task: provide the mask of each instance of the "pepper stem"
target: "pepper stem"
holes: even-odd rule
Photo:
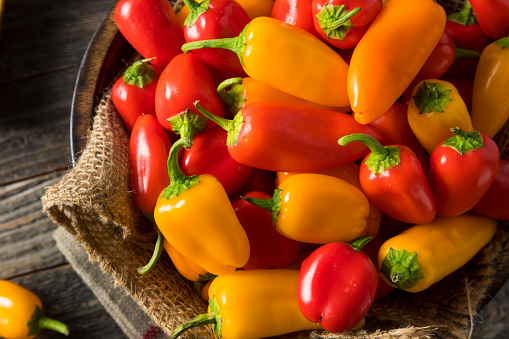
[[[149,62],[156,58],[151,58],[149,59],[145,59],[134,62],[131,66],[126,69],[123,75],[123,83],[126,84],[138,87],[142,89],[144,88],[158,78],[158,76]]]
[[[478,148],[484,147],[484,142],[482,136],[479,131],[464,131],[459,127],[455,127],[450,129],[455,135],[445,140],[442,144],[444,146],[450,147],[457,151],[461,156],[468,152],[474,150]]]
[[[45,317],[43,309],[39,306],[35,306],[34,312],[31,316],[30,320],[26,324],[28,328],[29,332],[29,336],[35,335],[39,333],[43,329],[47,329],[52,330],[58,332],[67,336],[69,333],[68,327],[63,323],[57,320],[51,318]]]
[[[366,157],[365,164],[375,175],[377,175],[391,168],[400,164],[400,151],[401,147],[389,146],[383,146],[381,143],[371,136],[363,133],[355,133],[341,137],[338,141],[338,145],[345,146],[352,142],[359,142],[367,146],[370,150],[370,154]]]
[[[241,112],[237,113],[232,120],[227,119],[219,117],[207,111],[199,105],[199,101],[195,101],[194,105],[198,111],[206,117],[215,122],[220,127],[227,131],[227,141],[226,145],[229,146],[238,144],[237,140],[241,130],[243,123],[243,117]]]
[[[152,269],[158,260],[162,252],[163,248],[164,237],[156,225],[156,230],[158,234],[153,254],[149,262],[144,266],[137,269],[138,273],[143,275],[149,273]]]
[[[365,245],[371,241],[372,237],[371,235],[367,234],[351,242],[350,244],[354,249],[359,251],[362,250]]]
[[[359,7],[357,7],[348,12],[344,4],[339,5],[335,5],[325,4],[320,11],[316,16],[319,25],[322,30],[329,39],[338,39],[343,40],[350,29],[353,25],[349,20],[356,15],[362,9]]]
[[[232,51],[236,53],[242,66],[244,66],[242,54],[246,45],[245,42],[245,31],[249,24],[248,23],[243,30],[237,37],[217,39],[202,40],[196,41],[191,42],[183,44],[181,49],[185,54],[194,49],[209,48],[217,48],[226,49]]]
[[[435,83],[424,81],[419,87],[416,92],[412,97],[415,104],[420,114],[436,112],[442,113],[449,102],[452,100],[451,95],[452,90],[448,87],[444,85],[439,83]]]
[[[242,108],[246,102],[246,98],[244,94],[243,79],[239,77],[224,80],[224,81],[219,84],[217,89],[217,93],[220,99],[229,107],[230,111],[234,114],[238,113]],[[230,90],[226,89],[230,86]]]
[[[478,51],[467,49],[456,47],[456,45],[454,45],[455,53],[454,60],[459,59],[478,59],[480,58],[480,54]]]
[[[170,336],[170,339],[176,339],[185,332],[190,329],[198,326],[202,326],[212,324],[213,329],[216,337],[221,339],[222,335],[222,317],[221,317],[215,296],[212,296],[209,300],[209,313],[199,315],[187,322],[176,327]]]
[[[408,252],[405,250],[395,250],[394,248],[390,248],[383,261],[380,272],[384,275],[386,279],[396,287],[403,290],[411,288],[417,284],[424,277],[418,260],[418,256],[416,252]]]
[[[241,196],[241,198],[254,205],[258,207],[271,212],[271,218],[274,225],[276,228],[278,217],[280,212],[281,204],[281,195],[282,191],[280,188],[276,188],[272,197],[265,199],[260,198],[248,197]]]

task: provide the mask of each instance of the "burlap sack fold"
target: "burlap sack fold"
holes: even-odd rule
[[[206,311],[206,303],[199,296],[193,284],[180,276],[164,252],[151,274],[142,276],[135,270],[147,263],[151,256],[155,239],[155,233],[136,207],[129,192],[128,173],[128,136],[111,102],[110,94],[106,92],[97,109],[88,142],[75,167],[65,174],[60,182],[48,188],[42,199],[44,212],[57,224],[69,232],[88,254],[91,261],[98,262],[102,270],[111,275],[117,284],[123,286],[162,329],[169,333],[178,325]],[[446,338],[468,338],[478,308],[492,285],[492,278],[496,272],[494,265],[496,259],[508,252],[509,233],[502,224],[495,239],[468,264],[432,288],[417,294],[395,291],[389,296],[374,303],[366,319],[366,326],[359,332],[334,335],[319,331],[287,335],[282,337],[295,338],[420,338],[435,336]],[[209,327],[201,327],[189,333],[188,337],[213,337]]]

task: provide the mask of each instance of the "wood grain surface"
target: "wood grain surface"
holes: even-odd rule
[[[0,36],[0,279],[9,279],[32,290],[41,297],[47,315],[65,322],[71,330],[70,338],[126,338],[124,334],[58,250],[52,237],[53,230],[57,227],[42,212],[41,197],[46,187],[58,181],[72,165],[70,134],[70,115],[74,87],[82,59],[96,30],[106,17],[116,0],[4,0],[3,5]],[[474,338],[509,338],[509,286],[507,282],[485,307],[477,318]],[[38,338],[63,338],[63,336],[49,331],[43,331]],[[105,50],[90,48],[87,52],[103,58]],[[102,67],[99,62],[92,67]],[[94,83],[86,84],[96,89]]]

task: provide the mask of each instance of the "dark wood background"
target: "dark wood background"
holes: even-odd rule
[[[47,315],[65,322],[71,330],[70,338],[125,338],[124,334],[58,250],[52,237],[53,230],[57,227],[43,213],[40,199],[46,187],[56,183],[71,166],[71,155],[69,139],[70,110],[74,85],[81,60],[94,31],[117,0],[4,0],[0,36],[0,279],[8,279],[21,284],[38,294],[42,299]],[[476,334],[477,338],[507,338],[509,326],[509,283],[498,294],[484,309],[481,317],[477,317]],[[43,331],[39,338],[59,338],[64,337],[49,331]]]

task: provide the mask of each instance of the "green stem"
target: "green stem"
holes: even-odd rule
[[[222,128],[227,131],[227,146],[238,145],[238,137],[242,128],[243,124],[243,116],[241,111],[237,113],[232,120],[227,119],[219,117],[207,111],[199,105],[199,101],[195,101],[194,105],[199,112],[209,119],[213,121],[217,124]]]
[[[209,0],[205,0],[201,2],[201,3],[194,0],[184,0],[184,4],[188,7],[189,11],[189,13],[184,22],[184,26],[192,27],[201,14],[207,11],[209,7]]]
[[[478,148],[484,147],[484,143],[481,135],[479,131],[464,131],[459,127],[455,127],[450,129],[455,135],[445,140],[442,144],[442,146],[451,147],[461,155],[463,155],[468,152],[474,150]]]
[[[360,7],[356,7],[345,15],[343,16],[339,19],[335,21],[333,21],[327,24],[328,28],[332,30],[334,30],[338,28],[353,17],[359,12],[361,11],[361,8]]]
[[[465,1],[464,7],[461,11],[450,14],[447,16],[447,20],[466,26],[477,23],[477,21],[473,12],[473,10],[469,1]]]
[[[345,146],[352,142],[359,142],[365,145],[370,149],[370,153],[366,158],[365,163],[368,168],[376,175],[386,171],[391,168],[400,164],[400,147],[390,146],[383,146],[381,143],[371,136],[363,133],[355,133],[341,137],[338,141],[338,145]]]
[[[500,46],[501,49],[504,49],[509,48],[509,35],[508,37],[504,37],[497,40],[493,42],[495,44],[499,46]]]
[[[38,322],[40,328],[48,329],[63,334],[67,336],[69,333],[68,326],[63,323],[57,320],[50,318],[45,317],[41,317]]]
[[[480,57],[480,53],[477,51],[468,49],[460,48],[459,48],[454,45],[455,53],[454,60],[459,59],[479,59]]]
[[[362,250],[365,245],[371,241],[372,237],[371,235],[367,234],[351,242],[350,244],[354,249],[359,251]]]
[[[418,260],[418,256],[416,252],[408,252],[405,250],[395,250],[394,248],[390,248],[382,263],[380,272],[385,276],[388,281],[392,283],[396,287],[402,289],[408,289],[416,285],[424,277]]]
[[[419,87],[416,92],[412,97],[414,101],[415,105],[418,110],[419,114],[431,113],[436,112],[443,113],[444,110],[448,103],[452,100],[451,95],[452,90],[446,86],[437,82],[424,81]]]
[[[164,237],[156,225],[156,230],[158,234],[153,254],[149,262],[144,266],[137,269],[138,273],[143,275],[149,273],[152,269],[158,260],[162,252],[163,248]]]
[[[247,24],[243,31],[237,37],[217,39],[202,40],[186,43],[182,45],[182,50],[185,54],[194,49],[209,48],[217,48],[226,49],[232,51],[237,54],[238,57],[242,66],[244,66],[242,57],[242,53],[246,45],[245,40],[245,31],[249,24]]]
[[[266,199],[250,197],[241,197],[241,198],[254,205],[258,207],[271,212],[271,218],[274,225],[276,227],[281,207],[281,197],[282,189],[276,188],[272,197]]]
[[[209,300],[209,308],[210,312],[206,314],[202,314],[197,316],[189,321],[176,327],[170,336],[170,339],[174,339],[177,338],[188,330],[195,327],[200,326],[211,324],[213,328],[216,337],[221,339],[222,335],[222,318],[220,314],[218,305],[215,296],[212,296]]]
[[[145,59],[134,62],[131,66],[127,68],[123,75],[123,83],[141,88],[144,88],[158,78],[158,76],[149,62],[155,58]]]
[[[244,93],[243,79],[239,77],[227,79],[222,82],[218,85],[217,92],[220,99],[229,107],[230,111],[234,114],[238,113],[242,108],[246,100]],[[227,88],[231,88],[228,91]]]

